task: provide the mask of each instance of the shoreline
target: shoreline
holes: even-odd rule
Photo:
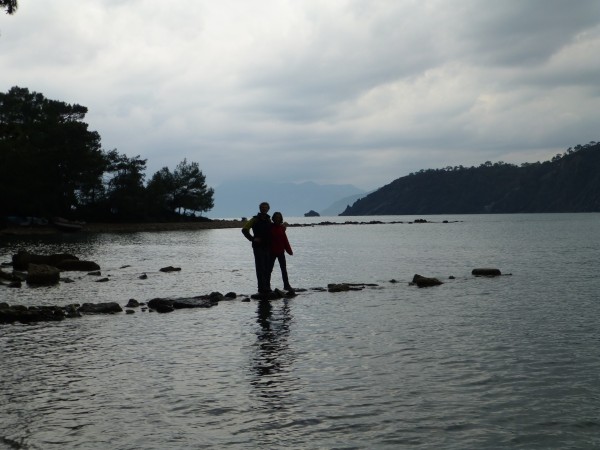
[[[73,231],[67,231],[61,230],[51,225],[45,226],[32,226],[24,227],[12,226],[0,230],[0,236],[31,236],[42,235],[92,233],[128,233],[174,231],[188,231],[233,228],[242,228],[246,222],[241,220],[233,219],[216,219],[211,221],[195,222],[175,222],[121,223],[86,223],[81,230]],[[433,222],[422,219],[416,219],[412,221],[397,221],[385,222],[377,220],[365,222],[352,221],[338,222],[325,221],[316,223],[308,223],[304,224],[296,223],[287,224],[288,227],[306,227],[340,225],[365,225],[388,224],[411,224],[454,223],[462,221],[451,221]]]
[[[208,229],[242,228],[245,222],[238,220],[210,220],[212,221],[194,222],[159,222],[137,223],[86,223],[81,230],[70,232],[62,231],[53,226],[33,226],[25,227],[11,226],[0,230],[0,236],[24,236],[66,234],[93,233],[122,233],[149,232],[172,231],[188,231]]]

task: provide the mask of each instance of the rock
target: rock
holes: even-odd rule
[[[173,302],[167,299],[156,298],[149,301],[148,305],[151,309],[151,311],[154,310],[160,313],[166,313],[174,311]]]
[[[61,253],[48,255],[39,255],[30,253],[24,250],[22,250],[12,256],[13,268],[17,270],[27,270],[29,264],[43,264],[56,267],[58,263],[64,260],[75,260],[79,259],[75,255]]]
[[[127,308],[139,307],[140,305],[140,304],[137,300],[133,299],[129,299],[128,303],[126,305]]]
[[[313,210],[311,210],[303,215],[305,216],[303,217],[320,217],[320,214],[317,212]]]
[[[486,276],[490,277],[499,276],[501,275],[501,271],[499,269],[495,268],[476,268],[472,270],[472,275],[477,276]]]
[[[283,298],[284,294],[283,292],[277,289],[274,290],[274,291],[266,293],[261,293],[253,294],[250,296],[252,299],[259,300],[274,300]]]
[[[14,279],[12,274],[5,272],[1,269],[0,270],[0,280],[11,281],[15,280]]]
[[[162,271],[160,272],[170,272],[181,271],[181,269],[180,267],[166,266],[168,267],[164,267],[158,270]]]
[[[443,284],[441,281],[436,278],[424,277],[420,275],[416,274],[415,274],[411,283],[416,285],[420,288],[424,287],[428,287],[435,286]]]
[[[223,300],[224,298],[223,294],[222,294],[219,292],[213,292],[207,297],[213,301],[217,302]]]
[[[209,296],[198,296],[200,297],[186,298],[182,298],[174,299],[172,304],[175,309],[190,308],[209,308],[219,303],[217,301]]]
[[[208,296],[198,296],[199,297],[169,299],[163,298],[156,298],[149,301],[148,304],[149,308],[161,313],[171,312],[176,309],[191,308],[209,308],[219,303]]]
[[[92,276],[101,276],[101,271],[99,270],[95,271],[92,271],[87,273],[87,275]]]
[[[97,280],[94,281],[96,282],[108,282],[109,280],[109,278],[105,277],[103,278],[101,278]]]
[[[126,314],[134,314],[135,312],[135,311],[131,309],[127,309],[125,310]]]
[[[28,284],[41,285],[51,285],[59,283],[60,275],[60,271],[56,267],[48,265],[42,264],[36,264],[30,263],[26,281]]]
[[[22,282],[20,281],[13,281],[6,285],[10,288],[21,288],[22,286]]]
[[[20,305],[10,306],[3,302],[0,306],[0,323],[12,323],[16,322],[27,323],[42,321],[57,321],[65,319],[65,314],[62,308],[53,306],[33,307],[28,308]]]
[[[234,292],[229,292],[223,296],[227,299],[235,299],[237,298],[237,294]]]
[[[119,304],[115,302],[108,302],[106,303],[100,303],[96,304],[92,303],[85,303],[79,308],[79,312],[86,314],[111,314],[124,311]]]
[[[147,274],[145,273],[144,273],[137,278],[143,280],[144,280],[148,278]]]
[[[74,280],[69,278],[65,278],[61,277],[60,280],[61,282],[68,283],[72,283],[76,282]]]
[[[86,271],[86,272],[99,270],[100,266],[96,263],[92,261],[84,261],[76,259],[67,259],[59,262],[56,266],[58,268],[62,271]]]
[[[349,291],[350,289],[350,285],[346,283],[342,283],[340,284],[328,284],[327,288],[328,292],[340,292]]]

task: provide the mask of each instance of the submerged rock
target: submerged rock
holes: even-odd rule
[[[164,272],[170,272],[181,271],[181,269],[180,267],[166,266],[168,267],[164,267],[160,269],[159,270],[159,271]]]

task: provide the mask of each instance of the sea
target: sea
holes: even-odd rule
[[[101,276],[78,272],[62,273],[70,281],[49,287],[0,288],[0,301],[15,305],[64,305],[74,303],[126,302],[233,292],[238,296],[209,309],[185,309],[163,314],[134,307],[134,314],[90,315],[57,322],[0,325],[0,449],[8,449],[464,449],[591,449],[600,447],[600,213],[575,214],[478,215],[287,218],[287,234],[295,254],[287,257],[291,285],[299,289],[298,296],[267,302],[247,299],[257,290],[251,246],[238,229],[102,234],[73,233],[48,236],[0,236],[0,262],[7,262],[20,249],[42,254],[66,252],[101,265]],[[410,284],[415,274],[440,279],[440,285],[422,289]],[[501,277],[473,277],[473,268],[499,268]],[[358,290],[327,292],[327,285],[353,282]],[[272,275],[273,288],[283,288],[277,265]],[[163,274],[159,268],[175,266],[182,270]]]

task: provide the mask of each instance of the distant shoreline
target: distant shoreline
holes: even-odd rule
[[[191,231],[207,229],[213,229],[242,228],[246,222],[241,220],[231,219],[217,219],[209,221],[193,222],[183,222],[161,223],[157,222],[145,223],[86,223],[81,230],[70,232],[62,231],[52,226],[32,226],[24,227],[12,226],[0,230],[0,236],[23,236],[63,234],[92,233],[124,233],[147,232],[178,231]],[[385,222],[377,220],[357,222],[349,220],[342,222],[325,221],[314,223],[288,223],[287,227],[306,227],[339,225],[363,225],[429,223],[454,223],[462,221],[450,221],[446,220],[439,222],[428,221],[424,219],[416,219],[412,221],[395,221]]]
[[[82,229],[72,233],[95,233],[148,232],[171,231],[189,231],[207,229],[242,228],[245,222],[239,220],[210,220],[212,221],[192,222],[173,222],[125,223],[86,223]],[[11,226],[0,230],[0,235],[9,236],[50,235],[64,232],[52,226],[31,226],[25,227]]]

